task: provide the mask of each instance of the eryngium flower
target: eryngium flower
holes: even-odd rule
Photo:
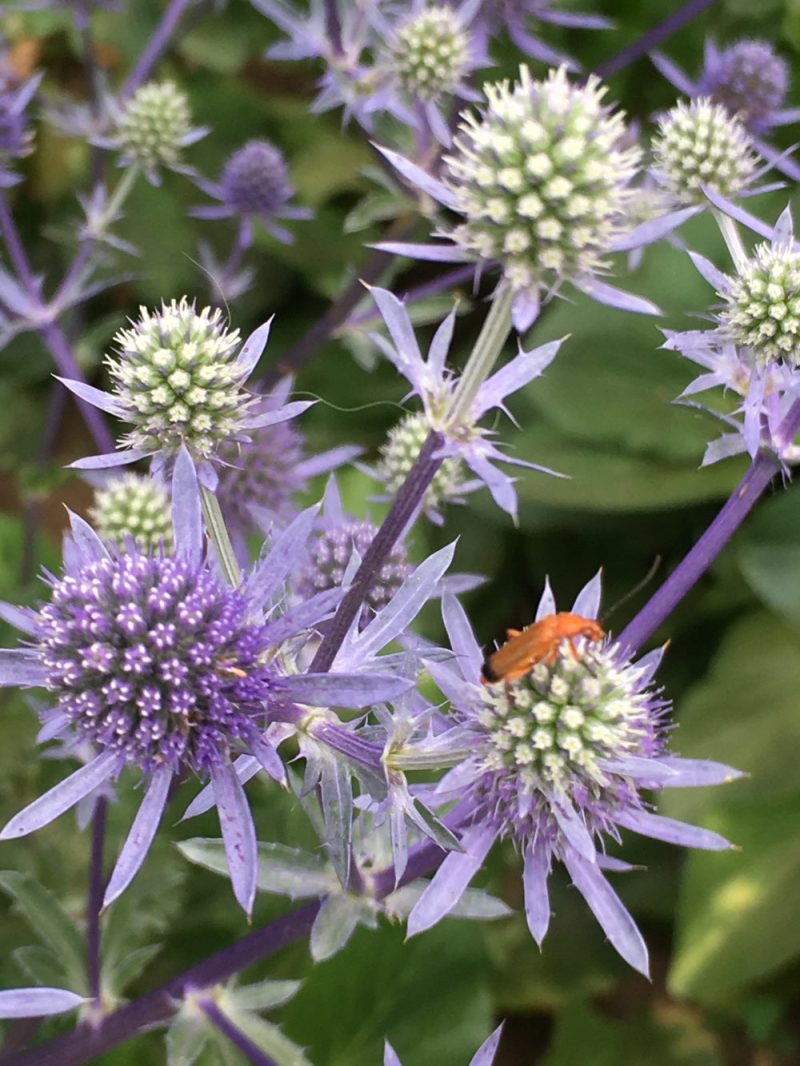
[[[130,538],[141,550],[154,549],[161,547],[168,553],[172,547],[172,517],[170,500],[167,492],[163,486],[151,478],[131,473],[115,477],[96,491],[94,505],[90,512],[94,528],[104,540],[123,547]]]
[[[16,160],[29,154],[33,135],[25,112],[39,85],[40,75],[35,76],[25,81],[21,81],[11,66],[7,53],[3,52],[0,56],[0,187],[12,185],[19,180],[11,168]]]
[[[289,206],[288,202],[294,194],[286,163],[282,153],[276,146],[265,140],[251,140],[231,155],[226,162],[219,182],[214,184],[198,178],[198,185],[220,202],[218,206],[200,206],[192,209],[192,214],[198,217],[211,218],[239,217],[246,228],[245,244],[249,242],[251,238],[250,225],[258,218],[271,233],[285,243],[293,239],[288,231],[275,223],[274,219],[295,219],[311,217],[308,209]]]
[[[389,60],[402,87],[411,95],[425,101],[433,100],[441,94],[453,94],[467,69],[469,61],[469,36],[457,12],[450,8],[439,5],[430,5],[406,14],[403,19],[395,28],[389,51]]]
[[[752,257],[731,280],[730,287],[722,293],[727,304],[719,313],[720,325],[735,344],[745,347],[756,365],[765,367],[772,363],[784,361],[796,367],[800,364],[800,255],[791,244],[773,244],[763,243],[756,248]]]
[[[715,50],[706,56],[706,63],[700,78],[700,92],[726,108],[728,112],[737,116],[750,131],[759,132],[769,128],[775,113],[784,101],[790,76],[787,63],[776,54],[771,43],[765,41],[744,39],[735,43],[719,52]]]
[[[469,1066],[492,1066],[503,1028],[501,1023],[482,1044],[470,1061]],[[388,1041],[385,1044],[383,1066],[402,1066],[400,1059]]]
[[[343,585],[346,570],[355,551],[362,560],[379,528],[371,521],[345,517],[337,524],[329,523],[313,537],[309,545],[309,560],[300,573],[296,585],[298,594],[305,599],[324,591]],[[366,625],[370,618],[388,603],[412,571],[403,543],[397,543],[376,574],[366,596],[360,624]]]
[[[742,122],[723,107],[703,97],[688,103],[681,102],[659,121],[659,131],[652,143],[656,174],[680,202],[697,203],[705,200],[701,184],[727,197],[735,196],[748,188],[756,175],[758,160],[752,149],[751,141]]]
[[[477,115],[465,111],[452,155],[445,157],[440,181],[396,153],[381,150],[403,175],[449,209],[466,217],[462,224],[439,230],[436,235],[449,238],[455,246],[390,243],[379,245],[386,250],[429,259],[449,261],[488,261],[498,264],[514,292],[513,320],[518,329],[527,329],[538,313],[541,289],[551,292],[568,280],[598,300],[633,310],[658,313],[654,305],[601,283],[595,275],[606,268],[604,257],[630,227],[625,210],[634,193],[630,186],[642,154],[626,140],[623,117],[601,103],[606,90],[593,75],[583,84],[570,84],[564,67],[550,72],[545,80],[535,81],[523,65],[518,83],[501,82],[483,87],[488,105]]]
[[[788,67],[784,60],[775,53],[771,44],[761,40],[743,39],[721,50],[709,38],[705,44],[703,69],[696,79],[691,78],[676,64],[660,52],[650,55],[658,69],[683,93],[691,97],[706,96],[737,116],[746,127],[759,154],[794,180],[800,180],[800,167],[760,138],[774,127],[795,122],[800,118],[800,108],[783,108],[783,104],[788,85]]]
[[[423,413],[407,415],[389,431],[386,442],[381,446],[378,472],[390,494],[395,495],[407,478],[417,459],[431,428],[428,420]],[[466,492],[470,491],[470,484],[465,475],[464,465],[460,458],[452,457],[444,460],[425,493],[422,506],[426,513],[437,519],[445,505],[455,503],[463,503]]]
[[[158,182],[157,170],[161,167],[184,172],[192,172],[180,163],[181,150],[205,135],[206,129],[192,127],[188,95],[173,82],[165,81],[161,83],[150,82],[143,85],[122,106],[117,114],[113,137],[105,143],[120,150],[122,164],[140,167],[152,181]]]
[[[460,727],[471,735],[470,754],[443,777],[437,789],[443,800],[457,796],[464,814],[463,852],[450,853],[409,915],[409,935],[427,929],[450,910],[496,840],[508,837],[523,855],[526,916],[534,938],[541,944],[550,919],[547,883],[553,860],[562,861],[617,951],[640,972],[648,972],[647,950],[635,923],[603,875],[602,869],[627,869],[626,863],[605,858],[603,840],[607,835],[618,840],[621,828],[686,846],[722,849],[730,845],[718,834],[653,814],[641,791],[664,787],[717,783],[739,775],[721,764],[676,758],[667,753],[666,703],[651,683],[663,651],[658,650],[633,663],[610,641],[564,640],[525,677],[491,686],[481,682],[482,656],[463,611],[453,597],[443,597],[443,612],[455,655],[454,665],[429,662],[431,675],[449,699]],[[600,584],[598,576],[582,590],[571,612],[593,620],[599,610]],[[538,607],[537,620],[553,615],[557,609],[548,585]]]
[[[217,477],[210,464],[225,441],[246,439],[249,430],[277,423],[301,413],[312,404],[301,400],[273,410],[256,410],[259,401],[245,392],[243,386],[259,359],[268,339],[271,320],[257,329],[237,352],[240,331],[227,331],[221,310],[204,309],[200,312],[184,297],[152,313],[141,306],[139,321],[116,334],[117,354],[105,357],[115,389],[111,396],[80,382],[64,379],[64,384],[83,399],[134,425],[133,429],[122,438],[123,451],[76,461],[72,466],[85,469],[116,466],[152,455],[154,474],[169,466],[182,445],[199,465],[202,482],[213,488]]]
[[[175,463],[173,482],[175,556],[108,547],[82,519],[72,515],[72,533],[65,544],[64,576],[50,580],[52,599],[36,612],[0,604],[0,614],[29,636],[27,647],[0,650],[0,685],[42,686],[55,704],[45,716],[41,739],[61,738],[77,745],[90,741],[97,755],[17,815],[0,831],[0,840],[22,836],[44,826],[129,766],[141,770],[149,784],[106,891],[106,905],[121,893],[138,871],[157,829],[174,775],[187,771],[210,777],[236,898],[249,914],[254,897],[257,867],[255,828],[233,760],[241,752],[279,781],[286,778],[275,744],[288,734],[272,736],[271,714],[299,702],[321,707],[379,703],[405,692],[410,683],[386,674],[288,674],[290,642],[330,615],[339,593],[324,593],[296,612],[276,610],[288,572],[299,563],[316,517],[316,507],[304,512],[274,543],[237,590],[223,583],[216,565],[205,558],[197,473],[185,448]]]

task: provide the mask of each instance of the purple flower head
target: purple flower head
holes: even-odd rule
[[[309,541],[308,556],[295,581],[295,588],[300,598],[307,599],[325,590],[342,587],[355,553],[362,560],[379,528],[369,519],[359,519],[345,513],[335,480],[331,478],[326,492],[324,506],[318,530]],[[367,594],[360,618],[362,628],[392,599],[412,571],[404,545],[400,541],[392,550],[375,576]]]
[[[76,381],[64,380],[64,384],[83,399],[134,425],[122,440],[123,451],[77,461],[74,466],[85,469],[118,466],[152,455],[154,474],[169,466],[183,445],[200,467],[202,480],[212,488],[217,478],[212,466],[223,443],[247,438],[249,431],[278,423],[301,413],[312,405],[308,402],[293,402],[277,409],[259,410],[258,399],[245,393],[243,385],[258,362],[269,335],[270,321],[252,333],[239,351],[239,330],[227,331],[221,310],[208,308],[198,312],[185,296],[152,313],[142,306],[139,320],[116,334],[117,353],[105,358],[115,388],[111,395]]]
[[[640,149],[626,143],[623,117],[601,103],[605,90],[594,76],[582,84],[570,84],[564,67],[535,82],[523,65],[518,83],[502,82],[485,87],[486,105],[482,113],[465,113],[451,155],[445,157],[441,180],[434,178],[413,163],[387,150],[382,151],[403,176],[450,210],[464,216],[461,223],[435,232],[452,244],[421,245],[388,243],[379,246],[386,250],[422,258],[454,262],[471,261],[499,266],[514,293],[513,318],[517,330],[526,330],[537,316],[543,292],[547,298],[566,281],[604,303],[646,313],[659,313],[652,303],[622,292],[598,279],[606,267],[605,257],[629,229],[627,206],[635,194],[631,186],[640,162]]]
[[[416,106],[416,115],[421,111],[428,127],[439,141],[448,146],[451,142],[451,133],[441,105],[453,97],[477,101],[479,96],[469,85],[470,74],[488,63],[484,41],[474,31],[473,22],[480,7],[479,0],[462,0],[455,6],[431,3],[426,0],[413,0],[412,4],[399,11],[394,24],[376,11],[376,26],[386,43],[377,63],[377,70],[383,70],[399,91],[401,98]],[[403,105],[396,112],[402,117]]]
[[[442,799],[457,798],[464,817],[460,851],[449,854],[409,916],[410,935],[431,927],[454,905],[496,840],[508,837],[523,855],[526,916],[534,938],[541,944],[550,922],[547,880],[554,860],[562,862],[617,951],[638,971],[648,973],[647,950],[635,923],[603,875],[604,869],[628,869],[627,864],[605,856],[605,837],[619,840],[622,828],[677,844],[716,849],[730,846],[719,834],[655,815],[640,792],[666,787],[717,783],[739,775],[721,764],[677,758],[667,754],[667,704],[651,683],[663,650],[651,652],[634,663],[609,638],[598,643],[581,637],[563,641],[523,677],[490,685],[481,681],[483,654],[456,599],[443,597],[443,611],[457,665],[430,662],[429,672],[450,701],[458,726],[472,733],[471,753],[444,776],[437,789]],[[590,619],[597,618],[600,600],[599,574],[579,593],[571,612]],[[548,584],[537,609],[537,621],[557,612]]]
[[[153,184],[160,184],[160,169],[165,168],[192,176],[196,172],[181,161],[182,150],[204,137],[207,132],[206,127],[192,127],[189,101],[186,93],[172,81],[144,83],[123,105],[112,103],[114,129],[111,137],[95,137],[96,144],[120,151],[120,166],[139,167]]]
[[[185,771],[209,778],[218,810],[236,898],[249,913],[253,902],[257,866],[255,832],[247,801],[231,760],[241,752],[282,783],[286,772],[268,733],[272,715],[299,701],[321,707],[350,703],[360,706],[395,698],[411,683],[386,674],[292,674],[292,642],[329,615],[338,595],[326,593],[294,610],[277,611],[286,578],[299,561],[315,519],[316,508],[304,513],[267,550],[239,588],[228,587],[204,556],[199,487],[192,459],[184,448],[176,461],[173,482],[175,555],[108,548],[77,515],[65,545],[64,575],[50,579],[51,600],[36,611],[3,606],[3,615],[29,636],[26,646],[0,652],[0,685],[41,686],[53,701],[41,739],[59,738],[93,746],[95,757],[13,818],[0,833],[6,839],[25,835],[46,824],[130,766],[141,770],[148,785],[106,893],[106,904],[122,892],[138,870],[157,829],[174,775]]]
[[[260,528],[267,530],[275,523],[282,527],[297,514],[297,497],[307,491],[309,480],[355,458],[361,450],[354,446],[341,446],[308,456],[305,436],[293,422],[285,420],[251,430],[247,440],[223,443],[219,451],[221,462],[217,493],[233,542],[242,541],[246,534]],[[292,377],[287,377],[269,394],[258,401],[260,413],[278,412],[284,409],[293,384]]]
[[[387,290],[374,287],[371,291],[392,340],[373,334],[373,341],[412,385],[410,395],[419,396],[425,414],[408,416],[391,434],[382,456],[381,473],[390,487],[401,481],[415,460],[421,446],[431,429],[439,430],[445,437],[442,453],[450,464],[441,468],[425,502],[430,517],[437,518],[439,504],[456,501],[483,482],[489,489],[496,503],[509,514],[515,515],[517,501],[512,479],[493,464],[500,461],[549,473],[547,468],[506,456],[492,441],[493,432],[477,425],[481,418],[495,408],[505,412],[505,398],[539,376],[559,351],[561,341],[550,342],[525,352],[520,348],[517,356],[485,381],[466,415],[454,422],[448,415],[457,379],[445,365],[455,322],[455,308],[441,324],[432,340],[427,360],[423,359],[408,312],[402,302]],[[467,466],[478,480],[466,482],[460,472]]]
[[[198,207],[191,210],[195,216],[208,218],[238,217],[247,228],[249,244],[249,231],[254,220],[260,220],[271,233],[284,242],[292,241],[291,233],[275,223],[275,219],[309,218],[311,213],[306,209],[290,206],[289,201],[294,193],[283,154],[276,146],[265,140],[251,140],[231,155],[225,164],[218,185],[199,179],[198,184],[219,202],[219,206]]]
[[[0,187],[12,185],[19,180],[12,169],[15,161],[29,154],[32,148],[33,133],[29,126],[26,110],[39,85],[40,77],[36,75],[25,81],[20,80],[12,68],[7,53],[3,50],[0,54]]]
[[[548,45],[541,37],[530,30],[531,19],[568,27],[594,29],[607,28],[613,24],[605,17],[572,11],[561,11],[557,0],[482,0],[476,19],[476,26],[485,39],[497,36],[505,29],[513,42],[522,52],[549,65],[566,64],[570,69],[579,70],[581,65],[570,57]]]
[[[679,399],[710,413],[734,430],[709,444],[703,465],[745,451],[753,457],[763,445],[788,464],[797,461],[798,447],[785,438],[781,426],[790,406],[800,395],[800,259],[794,239],[791,214],[788,206],[777,222],[772,242],[759,244],[733,275],[724,274],[698,253],[690,253],[694,264],[723,302],[715,313],[716,325],[713,329],[678,332],[667,331],[665,348],[677,351],[706,370],[684,390]],[[731,414],[689,399],[700,393],[719,387],[740,397],[740,404]]]
[[[697,78],[692,79],[676,64],[662,53],[653,53],[651,57],[658,70],[688,97],[708,97],[712,103],[723,107],[746,127],[759,154],[794,180],[800,180],[800,167],[761,139],[774,127],[795,122],[800,118],[800,108],[783,108],[789,81],[788,65],[774,50],[771,44],[763,40],[742,39],[721,50],[708,38],[705,43],[703,68]]]

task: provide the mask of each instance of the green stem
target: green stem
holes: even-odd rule
[[[95,224],[92,228],[92,237],[100,239],[122,205],[127,198],[140,174],[140,166],[132,165],[124,171],[114,190]]]
[[[453,396],[446,418],[446,424],[453,425],[467,417],[471,406],[481,386],[491,372],[511,330],[512,324],[511,312],[514,294],[507,282],[501,282],[494,295],[490,309],[474,347],[465,366]]]
[[[203,514],[208,534],[215,548],[226,579],[232,587],[238,587],[242,581],[242,574],[234,552],[230,538],[217,498],[213,492],[204,486],[201,486],[201,502]]]
[[[738,228],[734,220],[717,209],[711,209],[735,265],[737,272],[741,273],[748,263],[748,256],[743,244]]]

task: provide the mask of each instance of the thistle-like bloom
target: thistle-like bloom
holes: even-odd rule
[[[718,763],[674,757],[667,751],[667,704],[651,683],[663,651],[659,649],[633,663],[612,641],[590,642],[584,638],[565,640],[521,678],[491,685],[481,682],[483,654],[456,599],[443,597],[443,612],[456,663],[429,662],[430,673],[448,699],[460,728],[471,734],[470,754],[444,776],[436,790],[442,799],[458,798],[463,851],[449,854],[412,911],[407,925],[411,936],[437,923],[457,901],[497,839],[510,839],[522,854],[526,917],[533,937],[541,944],[551,918],[547,884],[553,861],[562,862],[616,950],[638,971],[648,973],[647,949],[633,920],[602,871],[630,869],[626,863],[606,856],[604,838],[619,839],[621,829],[677,844],[713,849],[725,849],[731,845],[718,834],[654,814],[640,791],[717,783],[737,777],[738,772]],[[571,611],[590,620],[597,617],[600,599],[599,575],[581,591]],[[557,611],[548,585],[537,609],[537,621]]]
[[[308,599],[326,590],[340,587],[344,584],[355,555],[362,560],[379,529],[370,519],[359,519],[345,513],[335,480],[331,477],[325,494],[323,509],[317,531],[309,541],[307,558],[296,577],[294,584],[299,597]],[[413,570],[402,542],[398,542],[375,575],[366,595],[360,618],[362,629],[385,606],[389,603]]]
[[[251,243],[253,222],[260,221],[273,236],[285,243],[292,243],[292,234],[277,223],[276,219],[302,219],[311,217],[311,210],[288,204],[294,193],[283,153],[267,140],[251,140],[231,155],[225,163],[219,183],[211,183],[199,178],[197,184],[219,202],[219,206],[201,206],[191,209],[194,216],[212,219],[233,217],[240,219],[244,230],[242,242],[246,247]]]
[[[41,75],[36,75],[22,82],[12,69],[7,55],[4,50],[0,55],[0,187],[9,186],[20,180],[12,169],[15,161],[29,154],[31,150],[33,133],[29,126],[26,110],[34,95],[41,79]]]
[[[383,53],[376,65],[378,72],[383,68],[405,99],[421,108],[428,127],[441,144],[451,144],[451,132],[441,105],[453,97],[469,100],[479,100],[479,95],[469,85],[470,74],[488,63],[484,42],[476,35],[472,24],[481,6],[480,0],[462,0],[452,7],[423,0],[413,0],[411,5],[400,12],[398,20],[393,23],[387,20],[375,9],[376,26],[386,43]]]
[[[114,107],[115,126],[111,138],[96,138],[96,143],[120,151],[120,166],[138,166],[153,184],[160,184],[159,168],[165,168],[189,175],[196,173],[181,161],[182,151],[208,133],[206,127],[192,127],[190,106],[187,94],[172,81],[159,82],[149,82],[141,86],[127,102]]]
[[[774,166],[795,180],[800,180],[800,167],[762,139],[774,127],[800,121],[800,108],[783,108],[789,81],[788,65],[774,50],[771,43],[761,40],[742,39],[721,50],[709,38],[705,44],[703,69],[696,79],[691,78],[671,60],[661,53],[653,53],[651,57],[658,69],[682,92],[690,97],[709,97],[712,102],[721,105],[742,122],[750,134],[758,152]]]
[[[339,593],[326,593],[280,616],[274,608],[286,576],[298,562],[315,519],[315,508],[302,514],[273,545],[239,589],[227,586],[205,558],[196,470],[184,448],[175,465],[173,484],[175,555],[122,551],[106,545],[82,519],[72,516],[72,534],[66,542],[64,576],[51,579],[51,601],[35,611],[5,606],[2,615],[27,633],[28,645],[0,652],[0,685],[40,686],[49,693],[53,707],[46,715],[42,739],[60,738],[93,745],[96,757],[15,816],[0,833],[0,840],[23,836],[48,823],[128,766],[141,771],[148,786],[106,892],[106,905],[120,894],[139,870],[163,814],[172,780],[177,774],[190,773],[211,779],[236,897],[249,914],[254,897],[257,861],[255,831],[241,783],[231,764],[241,751],[281,782],[285,771],[268,733],[272,714],[298,701],[319,706],[381,702],[400,694],[411,683],[385,674],[288,675],[283,645],[330,614]]]
[[[705,203],[704,186],[727,198],[740,196],[751,188],[757,175],[759,160],[753,151],[750,138],[742,122],[722,106],[706,98],[700,98],[687,103],[681,102],[660,119],[658,133],[652,143],[655,175],[680,204]]]
[[[307,491],[310,479],[333,469],[354,459],[362,451],[356,446],[343,445],[309,456],[304,433],[292,422],[285,420],[251,430],[246,441],[224,443],[220,450],[219,482],[216,492],[234,545],[244,551],[244,537],[259,528],[266,532],[274,526],[285,526],[298,513],[297,498]],[[293,385],[292,377],[285,377],[269,394],[259,399],[259,410],[265,413],[284,410]]]
[[[775,224],[773,242],[760,244],[734,275],[724,274],[700,254],[690,253],[695,266],[724,302],[715,315],[716,325],[713,329],[689,331],[665,331],[667,349],[677,351],[706,370],[678,398],[719,418],[732,430],[709,444],[702,464],[706,465],[745,451],[753,458],[762,446],[772,451],[787,465],[797,461],[800,451],[793,441],[785,439],[780,425],[792,404],[800,395],[800,260],[794,240],[791,212],[788,206]],[[700,393],[719,387],[741,397],[740,405],[731,413],[689,399]]]
[[[570,69],[580,70],[580,63],[550,46],[537,34],[532,33],[529,28],[532,20],[574,28],[598,29],[609,28],[613,23],[604,17],[576,11],[563,11],[559,9],[559,0],[487,0],[483,0],[476,18],[476,27],[486,39],[498,36],[506,29],[513,43],[524,53],[549,65],[566,64]]]
[[[402,175],[449,209],[465,217],[462,224],[437,230],[436,235],[451,240],[451,245],[381,244],[385,250],[431,260],[498,264],[514,292],[513,319],[517,330],[527,329],[538,314],[542,291],[549,295],[567,281],[601,302],[640,312],[659,313],[655,305],[601,282],[597,275],[607,268],[605,259],[628,229],[627,206],[634,193],[629,185],[639,169],[640,151],[626,143],[623,117],[601,103],[605,90],[594,76],[581,85],[569,83],[564,67],[535,82],[523,65],[518,84],[503,82],[484,87],[487,105],[479,115],[465,113],[450,156],[445,157],[441,181],[394,152],[381,150]]]
[[[109,479],[107,483],[96,491],[95,499],[90,515],[95,530],[104,541],[123,547],[131,540],[142,550],[163,548],[168,554],[172,548],[172,519],[171,504],[168,493],[162,485],[151,478],[131,473]]]
[[[412,386],[410,395],[417,395],[422,401],[425,415],[408,418],[396,428],[382,457],[381,472],[389,485],[397,483],[416,458],[423,442],[432,429],[441,432],[445,439],[440,454],[453,462],[440,473],[440,482],[426,500],[429,516],[439,521],[438,507],[439,503],[455,500],[484,482],[499,507],[514,517],[517,503],[513,480],[494,464],[499,461],[552,474],[548,468],[505,455],[491,440],[493,432],[477,425],[481,418],[495,407],[503,411],[505,398],[539,376],[557,354],[562,341],[551,342],[525,352],[520,348],[518,355],[484,382],[466,415],[454,422],[448,415],[457,380],[445,366],[455,320],[455,308],[441,324],[432,341],[427,360],[422,357],[407,310],[401,301],[387,290],[372,287],[371,292],[389,332],[391,343],[378,334],[373,335],[374,342]],[[469,468],[478,480],[465,482],[458,467],[462,464]]]
[[[217,478],[212,463],[224,443],[247,438],[249,430],[272,425],[301,413],[312,404],[301,400],[273,410],[258,410],[258,399],[245,393],[243,385],[255,367],[267,342],[271,320],[257,329],[239,350],[239,330],[227,331],[221,310],[204,309],[200,312],[184,297],[152,313],[142,306],[139,320],[116,334],[117,354],[105,357],[115,389],[111,395],[77,381],[62,379],[66,386],[83,399],[133,425],[133,429],[122,438],[123,450],[78,461],[72,465],[83,470],[115,466],[153,456],[153,474],[161,474],[183,445],[200,468],[201,481],[213,489]]]
[[[405,416],[389,430],[386,441],[380,448],[380,459],[376,469],[390,496],[394,496],[407,479],[431,430],[427,415],[423,413],[412,413]],[[437,524],[442,521],[442,509],[449,504],[463,504],[467,494],[479,487],[479,482],[469,479],[462,458],[454,456],[444,459],[425,492],[423,500],[423,511]]]

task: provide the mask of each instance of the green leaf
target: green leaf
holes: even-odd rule
[[[302,985],[301,981],[283,980],[265,980],[260,982],[231,988],[226,991],[226,996],[232,1000],[239,1009],[249,1011],[259,1011],[271,1009],[283,1005],[296,995]]]
[[[567,1007],[559,1016],[550,1047],[540,1066],[575,1066],[580,1063],[595,1066],[617,1066],[621,1064],[646,1063],[650,1066],[714,1066],[721,1061],[714,1036],[703,1028],[702,1023],[694,1011],[675,1005],[659,1012],[655,1017],[642,1014],[627,1016],[621,1020],[605,1017],[586,1003],[577,1002]]]
[[[14,959],[21,968],[36,984],[45,986],[58,987],[64,982],[64,968],[56,955],[46,947],[38,945],[27,945],[14,950],[12,954]]]
[[[0,871],[0,889],[8,894],[22,913],[32,930],[45,946],[55,954],[62,966],[66,987],[79,994],[86,994],[86,949],[84,940],[78,928],[52,894],[30,875],[13,871]]]
[[[259,858],[257,886],[259,890],[287,896],[292,899],[318,898],[338,889],[339,883],[330,865],[322,855],[316,855],[280,844],[260,842],[258,846]],[[178,843],[178,848],[189,861],[227,877],[228,869],[222,841],[218,839],[204,838],[194,838]]]
[[[292,1041],[275,1025],[251,1013],[237,1010],[230,1005],[226,1005],[223,1010],[233,1023],[243,1032],[279,1066],[312,1066],[303,1049]]]
[[[204,1018],[195,1013],[191,1013],[183,1008],[178,1014],[170,1026],[166,1036],[167,1066],[191,1066],[201,1053],[208,1042],[210,1034],[208,1026]]]
[[[737,540],[737,558],[742,573],[750,586],[766,605],[778,611],[796,625],[800,625],[800,542],[797,537],[800,526],[800,492],[795,488],[789,488],[784,492],[761,503]]]
[[[327,897],[323,902],[313,924],[310,937],[310,951],[315,962],[320,962],[331,957],[343,948],[359,925],[375,928],[377,924],[374,907],[369,901],[340,891]]]
[[[471,924],[447,921],[405,944],[403,928],[383,926],[377,931],[357,930],[347,947],[333,958],[311,968],[300,993],[283,1012],[287,1033],[309,1045],[308,1054],[316,1066],[372,1066],[381,1061],[384,1040],[387,1036],[404,1062],[434,1063],[438,1066],[464,1066],[492,1026],[491,1006],[485,985],[485,963],[482,930]]]

